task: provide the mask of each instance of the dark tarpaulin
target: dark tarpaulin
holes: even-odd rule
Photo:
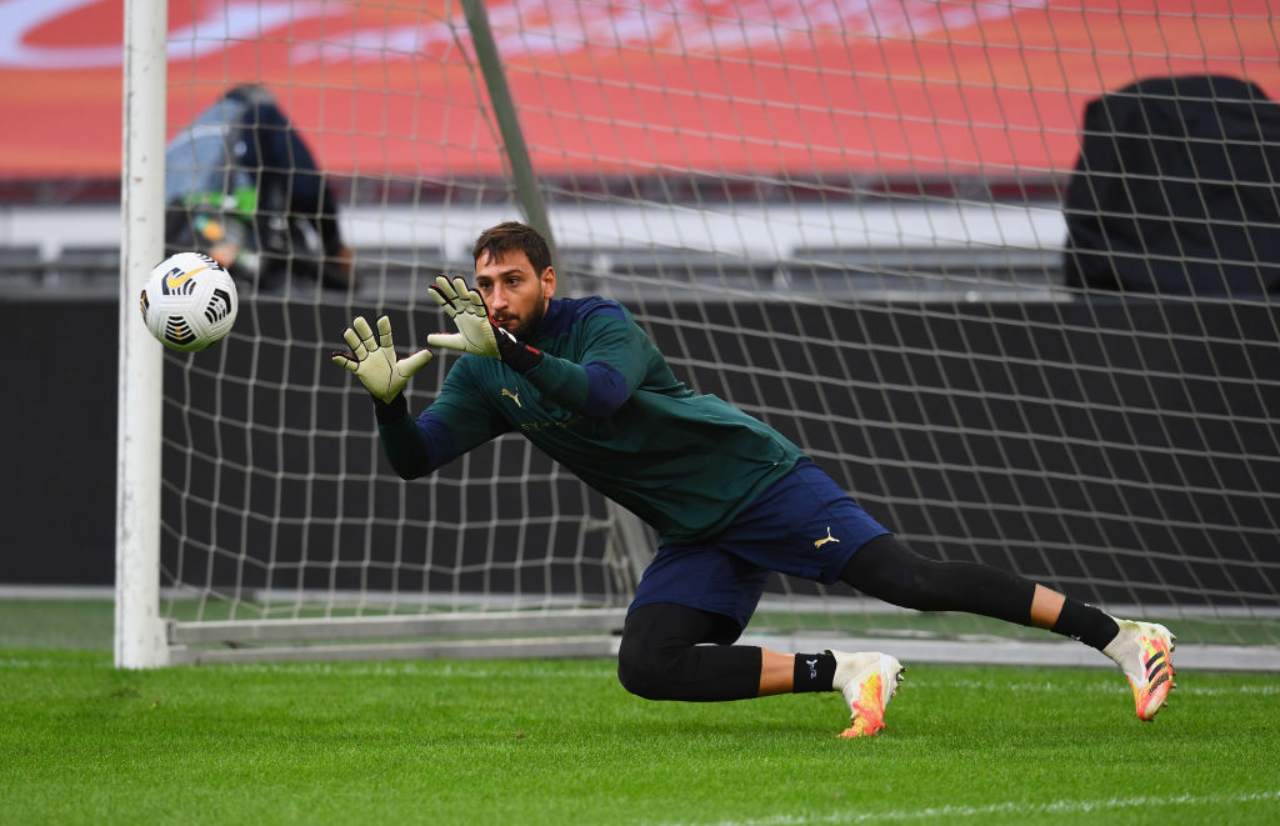
[[[1086,288],[1177,295],[1245,296],[1280,291],[1280,108],[1255,84],[1222,75],[1148,78],[1091,101],[1085,111],[1082,149],[1067,191],[1065,208],[1069,239],[1064,262],[1067,285]]]

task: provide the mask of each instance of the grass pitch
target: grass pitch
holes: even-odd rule
[[[847,718],[838,694],[799,695],[723,704],[653,703],[629,696],[616,682],[612,661],[402,662],[183,667],[149,672],[114,671],[101,626],[80,625],[78,637],[30,620],[35,605],[10,603],[0,621],[0,823],[512,823],[751,824],[931,822],[1273,823],[1280,822],[1280,686],[1274,676],[1183,672],[1173,699],[1154,724],[1139,723],[1119,672],[1087,669],[982,668],[912,665],[880,736],[859,742],[836,739]]]
[[[837,695],[801,695],[727,704],[652,703],[629,696],[616,684],[612,662],[427,662],[178,668],[144,673],[114,671],[105,653],[38,650],[0,652],[0,820],[7,823],[405,823],[526,823],[763,824],[943,821],[990,822],[1059,821],[1275,823],[1280,817],[1280,778],[1275,767],[1280,702],[1274,677],[1186,673],[1173,702],[1153,725],[1138,723],[1118,675],[1103,671],[915,666],[890,710],[886,732],[865,742],[838,740],[845,718]]]

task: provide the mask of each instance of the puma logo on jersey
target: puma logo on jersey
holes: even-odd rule
[[[839,544],[840,540],[831,535],[831,529],[829,525],[827,528],[827,536],[814,541],[814,545],[815,549],[819,549],[824,545],[830,542],[835,542]]]
[[[510,398],[518,407],[522,408],[523,406],[519,398],[519,394],[512,391],[504,387],[502,387],[500,396]]]

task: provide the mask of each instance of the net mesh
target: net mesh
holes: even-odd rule
[[[994,564],[1110,608],[1177,621],[1182,641],[1274,644],[1280,561],[1277,321],[1276,178],[1280,147],[1275,22],[1265,2],[1183,3],[669,2],[565,2],[489,4],[489,18],[557,240],[559,273],[569,294],[610,296],[627,304],[687,384],[735,403],[796,441],[883,523],[923,554]],[[245,245],[268,246],[269,219],[308,219],[241,281],[244,306],[228,343],[200,355],[168,357],[165,396],[164,582],[179,596],[167,610],[185,619],[333,616],[626,604],[646,549],[620,541],[618,518],[600,497],[516,436],[503,437],[423,481],[400,482],[382,460],[367,396],[327,359],[353,315],[389,314],[402,350],[445,324],[424,289],[440,271],[469,273],[468,246],[482,228],[519,215],[488,93],[461,7],[451,3],[287,4],[227,5],[220,29],[196,6],[178,12],[171,46],[169,132],[175,136],[235,84],[261,83],[315,157],[345,245],[354,250],[354,282],[332,284],[342,265],[322,239],[325,204],[265,203],[266,172],[279,172],[293,189],[304,176],[296,154],[249,169],[258,202]],[[995,625],[971,618],[884,614],[849,591],[775,579],[753,627],[950,636],[996,634]],[[429,403],[453,359],[441,356],[414,379],[409,401],[415,412]],[[230,156],[212,164],[228,191],[238,171]],[[247,141],[271,142],[260,115]]]

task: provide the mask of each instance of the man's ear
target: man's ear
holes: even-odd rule
[[[542,284],[544,297],[548,299],[554,297],[556,286],[556,274],[553,266],[548,266],[542,273],[539,278]]]

